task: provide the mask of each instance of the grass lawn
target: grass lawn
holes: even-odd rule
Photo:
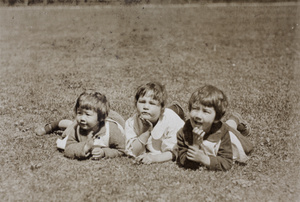
[[[0,201],[217,201],[299,201],[300,186],[299,181],[299,131],[300,88],[299,51],[299,6],[271,6],[267,5],[255,6],[214,6],[207,4],[187,7],[173,6],[143,6],[53,7],[0,7],[0,145],[1,149],[0,164]],[[127,157],[97,161],[88,160],[82,161],[67,159],[56,148],[55,140],[60,137],[54,133],[40,138],[33,134],[34,127],[62,118],[73,118],[73,105],[78,95],[86,89],[94,88],[106,94],[110,100],[112,108],[122,114],[126,120],[134,111],[133,96],[137,86],[152,80],[158,80],[165,84],[169,94],[169,102],[176,100],[187,110],[187,103],[190,95],[198,87],[204,84],[213,84],[224,90],[230,100],[230,109],[240,112],[252,125],[252,135],[250,139],[256,146],[247,165],[235,165],[229,172],[214,172],[203,169],[195,171],[181,169],[173,162],[147,165],[136,165]]]

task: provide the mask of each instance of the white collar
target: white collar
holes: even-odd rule
[[[160,117],[157,123],[151,132],[151,135],[153,139],[157,140],[161,138],[165,132],[166,128],[171,124],[168,124],[168,122],[171,121],[167,119],[167,117],[172,117],[172,113],[176,113],[169,109],[165,109],[163,114]]]

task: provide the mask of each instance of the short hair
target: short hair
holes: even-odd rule
[[[212,107],[216,110],[216,115],[215,120],[219,120],[223,117],[226,112],[226,111],[228,104],[227,96],[223,93],[223,91],[214,86],[210,85],[206,85],[204,86],[199,88],[194,92],[192,94],[189,101],[188,108],[190,112],[193,104],[201,104],[208,107]]]
[[[165,108],[167,100],[167,93],[165,87],[165,86],[158,82],[151,82],[147,83],[138,87],[135,96],[135,104],[137,104],[138,99],[141,97],[145,96],[146,94],[147,93],[152,91],[153,93],[152,97],[155,101],[156,99],[160,104],[162,108]]]
[[[103,121],[108,115],[110,109],[110,105],[105,95],[95,91],[91,90],[88,90],[84,92],[77,98],[76,103],[74,109],[76,115],[78,109],[80,108],[81,109],[93,110],[97,113],[99,122]]]

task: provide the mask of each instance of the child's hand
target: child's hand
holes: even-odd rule
[[[91,155],[92,153],[92,160],[99,160],[105,156],[105,154],[103,150],[99,147],[94,147],[92,150]]]
[[[145,154],[147,153],[141,155],[137,157],[136,156],[136,161],[139,162],[143,163],[144,164],[148,164],[146,165],[153,163],[153,155],[149,154]]]
[[[205,135],[205,132],[201,129],[200,129],[197,127],[196,126],[193,130],[193,145],[197,145],[198,147],[202,144],[204,135]]]
[[[205,154],[203,150],[200,149],[196,146],[189,146],[187,153],[187,158],[192,161],[204,164],[205,165],[210,165],[210,161],[209,157]]]
[[[149,130],[150,131],[152,131],[153,127],[153,124],[148,120],[141,117],[139,117],[143,125],[143,128],[142,133],[143,133]]]

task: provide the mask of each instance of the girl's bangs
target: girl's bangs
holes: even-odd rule
[[[95,110],[95,103],[92,102],[87,100],[82,100],[79,102],[78,109]]]
[[[207,97],[200,97],[199,99],[195,100],[195,102],[191,105],[193,106],[204,105],[202,106],[212,107],[213,105],[213,100],[211,98]]]

